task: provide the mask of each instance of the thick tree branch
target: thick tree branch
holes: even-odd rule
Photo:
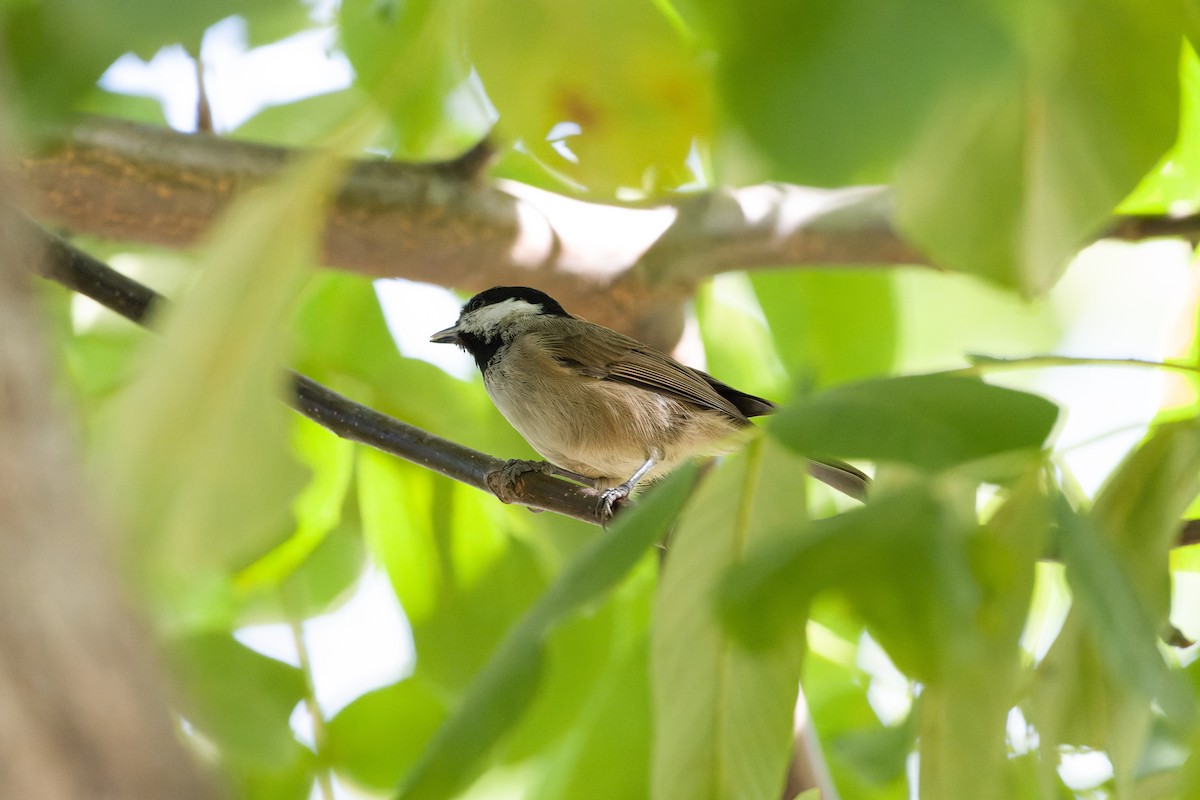
[[[360,161],[352,167],[327,219],[322,255],[326,265],[378,277],[403,277],[473,291],[499,284],[535,284],[584,316],[667,349],[675,343],[682,327],[682,303],[702,280],[723,271],[779,267],[929,264],[928,259],[894,230],[891,195],[883,186],[824,189],[772,184],[675,196],[658,204],[635,207],[591,203],[509,181],[486,182],[481,176],[492,154],[485,143],[457,159],[436,164]],[[112,119],[89,117],[65,134],[59,147],[22,162],[32,215],[74,232],[179,248],[195,244],[235,196],[274,177],[298,153],[289,149],[204,135],[193,135]],[[1185,217],[1131,216],[1117,217],[1101,237],[1134,240],[1167,236],[1200,241],[1200,214]]]
[[[57,800],[96,798],[211,800],[220,793],[179,739],[153,646],[122,592],[106,532],[89,508],[77,448],[57,403],[47,339],[31,277],[21,266],[31,257],[31,242],[0,215],[0,600],[0,792],[0,797]]]
[[[292,373],[294,395],[286,399],[296,410],[341,437],[366,444],[482,490],[491,492],[506,501],[555,512],[597,525],[605,521],[599,512],[600,493],[537,471],[523,474],[511,487],[504,479],[503,468],[508,463],[442,438],[357,403],[300,374]],[[145,323],[162,298],[156,292],[126,277],[29,221],[18,220],[15,224],[29,240],[40,243],[41,262],[32,266],[40,273],[91,298],[135,322]]]
[[[381,277],[406,277],[474,291],[498,284],[534,284],[585,316],[666,348],[676,341],[682,322],[681,305],[701,280],[721,271],[781,266],[924,263],[923,257],[892,230],[888,194],[878,187],[825,190],[775,184],[683,196],[654,207],[625,207],[585,202],[513,182],[481,180],[487,154],[486,146],[453,161],[426,165],[364,160],[353,165],[327,219],[322,255],[326,265]],[[59,148],[24,161],[22,169],[34,217],[77,233],[184,248],[196,243],[234,196],[275,176],[297,153],[288,149],[202,135],[192,135],[111,119],[86,119],[66,134]]]

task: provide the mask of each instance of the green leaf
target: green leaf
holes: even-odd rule
[[[785,407],[770,423],[767,429],[783,443],[814,458],[858,458],[907,464],[934,471],[1011,452],[1041,449],[1059,416],[1057,406],[1039,396],[987,384],[974,378],[942,374],[931,374],[872,380],[836,387]]]
[[[610,680],[609,672],[631,646],[648,638],[651,599],[655,584],[655,568],[646,558],[620,586],[599,604],[592,604],[563,618],[548,633],[545,641],[542,674],[536,697],[505,743],[503,756],[506,763],[518,764],[526,759],[542,757],[581,735],[580,726],[588,725],[586,717],[597,712],[590,708],[596,701],[596,693],[608,691],[602,686]],[[645,655],[643,651],[641,667],[645,670]]]
[[[1052,3],[977,2],[949,4],[896,0],[737,3],[726,0],[700,0],[719,59],[719,84],[724,107],[770,164],[770,177],[808,184],[894,183],[901,231],[940,264],[1031,293],[1045,291],[1061,274],[1070,258],[1171,145],[1175,135],[1178,99],[1177,64],[1181,38],[1179,4],[1124,0],[1064,0]]]
[[[470,55],[490,99],[499,112],[499,131],[551,168],[595,193],[611,194],[623,186],[650,192],[677,187],[696,179],[686,162],[696,140],[707,139],[713,122],[709,75],[700,54],[680,34],[680,29],[652,3],[635,0],[612,0],[602,3],[563,3],[547,0],[516,4],[495,0],[471,0],[467,19]],[[564,155],[550,138],[559,123],[574,123],[580,131],[561,140],[573,155]]]
[[[661,539],[680,509],[693,482],[695,471],[686,467],[678,471],[617,520],[612,529],[595,537],[570,563],[522,620],[508,633],[485,668],[480,671],[446,724],[440,729],[401,791],[400,799],[441,798],[454,794],[478,773],[481,759],[523,714],[537,688],[542,665],[544,637],[549,628],[565,616],[611,589],[637,564],[650,546]]]
[[[182,691],[182,716],[217,745],[223,756],[269,768],[286,768],[294,762],[296,744],[289,722],[292,712],[306,695],[305,679],[299,669],[259,654],[240,644],[228,634],[215,633],[192,636],[169,643],[166,655]]]
[[[636,798],[649,796],[650,755],[652,744],[652,730],[647,624],[641,635],[619,649],[614,658],[601,664],[603,671],[586,696],[586,704],[575,723],[560,735],[559,752],[535,798],[542,800],[553,798],[586,800],[590,798]]]
[[[800,667],[802,641],[794,640],[772,652],[752,652],[730,639],[716,617],[715,591],[725,571],[761,540],[771,521],[763,515],[780,514],[776,494],[763,487],[764,481],[786,483],[795,501],[787,516],[803,518],[803,500],[795,496],[806,468],[805,461],[779,449],[768,458],[763,451],[771,445],[759,438],[743,453],[727,459],[705,480],[683,514],[671,541],[655,606],[651,659],[655,727],[652,795],[658,800],[677,798],[779,798],[792,746],[792,726]]]
[[[765,397],[778,396],[787,384],[786,377],[771,342],[771,334],[758,314],[757,302],[744,275],[719,275],[697,294],[695,310],[704,346],[707,370],[728,384]]]
[[[244,139],[294,147],[310,147],[325,141],[336,126],[352,116],[368,101],[367,96],[356,87],[352,86],[345,89],[306,97],[290,103],[267,106],[230,133],[227,138]]]
[[[894,276],[889,272],[875,271],[863,272],[795,270],[755,273],[751,280],[780,357],[793,375],[810,377],[821,387],[887,374],[895,362],[899,321]]]
[[[916,735],[915,716],[911,714],[903,724],[852,732],[830,742],[839,758],[857,768],[858,774],[875,784],[883,785],[894,781],[903,774],[910,754],[914,748]]]
[[[871,631],[901,670],[925,682],[942,679],[969,635],[980,597],[969,567],[963,540],[964,520],[932,495],[931,487],[915,484],[874,498],[866,507],[814,522],[801,536],[784,527],[729,572],[720,594],[723,616],[730,627],[744,642],[759,648],[778,641],[785,633],[798,631],[813,597],[826,590],[839,589],[866,620]]]
[[[1170,598],[1169,553],[1177,538],[1183,514],[1200,490],[1200,420],[1193,419],[1159,426],[1152,436],[1132,453],[1110,477],[1097,497],[1090,516],[1108,538],[1143,606],[1160,625],[1166,622]]]
[[[182,44],[197,53],[204,31],[213,23],[236,14],[249,19],[251,32],[282,34],[297,30],[308,23],[306,11],[297,0],[198,0],[186,3],[163,3],[156,0],[13,0],[0,7],[0,57],[13,81],[16,96],[27,119],[39,127],[63,121],[77,110],[76,103],[89,93],[106,68],[123,54],[132,51],[147,59],[163,46]],[[274,25],[269,31],[266,20],[291,19],[287,26]]]
[[[238,587],[244,591],[253,591],[268,587],[277,587],[297,571],[341,521],[341,512],[350,486],[353,469],[354,445],[307,419],[298,417],[293,422],[293,444],[297,457],[313,472],[309,484],[294,498],[293,509],[297,524],[293,535],[238,574],[237,578]]]
[[[873,0],[852,3],[818,0],[801,5],[780,0],[747,4],[726,0],[697,0],[696,5],[706,10],[709,35],[716,40],[720,56],[718,77],[724,106],[774,167],[776,177],[807,184],[833,185],[890,181],[893,167],[936,103],[936,88],[949,77],[995,61],[1006,50],[1004,31],[984,3],[933,4],[916,0]]]
[[[511,624],[535,601],[545,582],[545,569],[528,543],[511,533],[511,524],[505,521],[514,509],[505,508],[491,496],[364,447],[359,452],[359,499],[368,549],[386,570],[412,628],[420,676],[454,693],[465,687],[486,661]]]
[[[1119,212],[1133,214],[1170,214],[1173,208],[1189,207],[1194,208],[1200,204],[1200,148],[1195,143],[1200,140],[1200,60],[1197,56],[1194,47],[1200,33],[1200,3],[1186,0],[1185,5],[1190,26],[1189,33],[1190,43],[1183,48],[1180,66],[1180,119],[1175,145],[1161,158],[1157,167],[1148,174],[1121,205]]]
[[[1075,602],[1063,628],[1036,675],[1030,716],[1037,726],[1045,749],[1067,743],[1107,750],[1119,789],[1130,791],[1152,727],[1154,702],[1170,723],[1185,732],[1195,719],[1195,700],[1165,663],[1156,643],[1167,614],[1169,598],[1168,553],[1182,513],[1196,493],[1200,474],[1200,424],[1193,420],[1159,426],[1153,436],[1127,458],[1107,482],[1090,513],[1081,517],[1060,501],[1059,546]]]
[[[1185,731],[1194,718],[1195,699],[1177,675],[1171,673],[1157,647],[1156,628],[1105,538],[1088,518],[1076,514],[1061,500],[1059,504],[1059,546],[1075,602],[1054,644],[1038,668],[1027,715],[1038,731],[1045,771],[1052,769],[1057,749],[1066,744],[1105,750],[1112,762],[1117,796],[1128,796],[1152,726],[1152,700],[1172,724]],[[1044,775],[1043,782],[1053,780],[1053,775]]]
[[[341,167],[331,155],[322,155],[296,165],[270,187],[241,198],[218,224],[205,248],[199,282],[158,321],[164,334],[148,347],[141,374],[116,404],[97,468],[114,507],[120,510],[131,536],[126,548],[135,565],[137,577],[158,611],[174,622],[191,624],[228,613],[229,576],[280,541],[290,529],[290,507],[304,476],[286,446],[290,411],[280,402],[286,390],[287,316],[315,255],[326,197]]]
[[[464,84],[470,73],[470,65],[464,57],[461,26],[462,0],[439,2],[432,0],[344,0],[339,7],[339,29],[341,44],[356,73],[356,85],[369,93],[390,116],[400,143],[398,155],[421,158],[453,155],[479,139],[486,130],[481,114],[460,124],[449,111],[449,97]]]
[[[448,713],[441,695],[418,677],[410,677],[399,682],[364,694],[345,707],[327,725],[329,755],[333,767],[342,774],[368,789],[392,790],[412,766]]]
[[[1020,6],[1007,22],[1015,34],[1007,49],[983,61],[972,55],[975,70],[949,72],[926,122],[897,175],[897,219],[902,232],[939,262],[1033,294],[1045,291],[1059,278],[1072,256],[1171,145],[1176,131],[1180,22],[1176,3],[1147,4],[1137,0],[1074,1]]]

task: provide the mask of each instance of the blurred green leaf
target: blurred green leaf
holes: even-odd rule
[[[1033,593],[1036,563],[1044,556],[1053,517],[1052,503],[1046,495],[1040,470],[1033,468],[1017,481],[987,524],[969,536],[966,544],[979,601],[969,617],[961,619],[957,638],[941,648],[943,667],[940,681],[924,686],[915,706],[916,734],[920,742],[920,783],[929,798],[952,800],[968,795],[981,800],[1007,800],[1005,777],[1010,772],[1006,734],[1009,713],[1025,685],[1025,655],[1020,645]]]
[[[1150,703],[1153,697],[1177,723],[1191,716],[1194,702],[1169,671],[1156,646],[1155,629],[1129,585],[1109,547],[1086,520],[1065,508],[1060,516],[1059,542],[1076,602],[1059,635],[1037,670],[1027,715],[1038,731],[1044,761],[1060,746],[1067,744],[1104,750],[1112,763],[1118,791],[1127,792],[1133,778],[1133,770],[1143,751],[1150,728],[1151,714]]]
[[[156,0],[12,0],[0,7],[0,53],[19,103],[28,120],[39,126],[64,120],[77,110],[76,103],[90,92],[101,75],[120,55],[131,51],[148,60],[162,46],[181,44],[197,53],[203,33],[213,23],[236,14],[250,20],[250,31],[273,37],[298,30],[307,24],[307,8],[297,0],[198,0],[186,3],[163,3]],[[284,26],[277,23],[284,19],[291,20]]]
[[[110,116],[165,128],[167,123],[163,106],[159,98],[137,95],[133,95],[111,92],[95,86],[92,91],[82,96],[77,108],[81,113]]]
[[[1200,419],[1163,424],[1113,472],[1097,497],[1090,516],[1112,544],[1116,557],[1126,572],[1127,579],[1138,594],[1143,607],[1160,626],[1166,622],[1170,599],[1169,552],[1175,544],[1184,512],[1200,491]]]
[[[1045,292],[1062,274],[1071,256],[1102,226],[1117,205],[1172,144],[1176,130],[1178,103],[1177,70],[1181,31],[1177,4],[1146,4],[1136,0],[1106,0],[1098,3],[1074,1],[1023,6],[1007,21],[1014,36],[1008,51],[973,63],[985,70],[947,72],[948,80],[896,177],[897,219],[901,230],[938,262],[1031,293]]]
[[[1182,34],[1178,4],[1115,0],[1024,5],[990,1],[948,5],[911,0],[846,3],[824,0],[798,5],[779,0],[747,6],[725,0],[703,0],[708,32],[720,54],[718,75],[724,107],[772,165],[771,177],[824,186],[876,181],[896,184],[900,229],[937,262],[1029,293],[1045,291],[1061,274],[1070,258],[1170,146],[1176,131],[1177,61]]]
[[[816,623],[822,635],[839,635],[837,645],[843,652],[829,653],[809,634],[802,681],[802,687],[813,728],[818,734],[831,776],[843,796],[872,800],[907,800],[909,794],[905,776],[901,774],[881,784],[873,782],[887,773],[887,761],[877,761],[873,754],[869,764],[861,763],[863,740],[894,739],[895,733],[881,722],[868,699],[868,692],[873,686],[873,676],[863,670],[859,644],[863,643],[862,624],[847,607],[843,597],[827,595],[813,602],[809,632]]]
[[[686,162],[696,141],[708,138],[713,118],[709,75],[702,58],[658,7],[642,0],[612,0],[602,3],[562,3],[546,0],[516,4],[495,0],[471,0],[468,6],[469,54],[492,102],[500,113],[499,130],[540,160],[578,183],[586,191],[610,195],[622,186],[651,192],[678,187],[696,179]],[[577,134],[561,136],[554,130],[561,122],[578,126]],[[560,152],[564,145],[572,155]]]
[[[367,788],[384,791],[393,789],[412,766],[448,713],[441,694],[415,676],[362,695],[337,714],[327,725],[328,740],[331,763],[338,772]]]
[[[339,30],[342,46],[356,73],[356,85],[366,91],[389,115],[398,136],[400,156],[412,158],[429,158],[453,155],[482,137],[485,127],[466,132],[450,112],[449,97],[465,83],[472,68],[464,53],[461,23],[463,0],[440,2],[433,0],[343,0],[339,6]]]
[[[312,146],[326,140],[335,127],[353,115],[367,102],[368,97],[352,85],[345,89],[311,96],[289,103],[268,106],[251,117],[236,129],[228,134],[228,138],[242,139],[265,142],[277,145],[296,147]]]
[[[235,796],[263,800],[310,800],[317,773],[317,759],[311,750],[296,742],[294,746],[295,759],[288,767],[273,769],[237,761],[229,762],[223,765],[224,771],[228,777]]]
[[[779,798],[792,747],[792,728],[803,642],[797,637],[770,652],[752,652],[729,638],[716,617],[715,591],[724,573],[760,541],[782,511],[772,483],[786,485],[792,527],[803,527],[803,460],[780,449],[764,452],[772,444],[759,438],[742,453],[726,459],[703,482],[682,515],[670,543],[656,601],[651,656],[655,727],[651,794],[656,798]]]
[[[909,756],[915,745],[916,732],[915,715],[910,715],[903,724],[893,726],[876,728],[848,733],[832,741],[831,746],[842,760],[857,767],[860,775],[872,783],[883,785],[894,781],[903,775]]]
[[[503,751],[505,762],[520,763],[523,759],[538,758],[558,748],[564,739],[579,735],[578,728],[596,692],[602,691],[601,682],[608,680],[607,672],[630,646],[630,639],[644,640],[648,636],[651,597],[654,584],[652,570],[644,565],[596,607],[591,604],[557,622],[546,636],[542,672],[536,697],[506,742]]]
[[[639,798],[649,796],[649,785],[652,727],[648,659],[648,637],[644,634],[625,645],[612,660],[603,663],[604,670],[586,696],[586,703],[576,723],[558,737],[559,753],[543,784],[533,796],[531,800],[589,800],[593,798]]]
[[[230,634],[214,633],[188,637],[168,644],[167,656],[181,689],[183,717],[217,745],[224,757],[253,762],[265,767],[286,768],[294,762],[296,744],[289,722],[292,712],[306,695],[305,680],[299,669],[259,654],[240,644]]]
[[[1184,45],[1179,71],[1181,94],[1178,133],[1175,144],[1161,159],[1155,169],[1151,170],[1121,205],[1120,212],[1135,214],[1168,214],[1182,206],[1194,208],[1200,204],[1200,96],[1200,62],[1194,49],[1200,29],[1200,3],[1186,0],[1184,4],[1190,23],[1191,43]]]
[[[304,417],[293,420],[293,448],[298,459],[312,471],[312,478],[292,503],[297,526],[292,536],[239,573],[237,580],[240,589],[251,591],[265,587],[276,587],[295,572],[341,521],[341,514],[353,473],[354,445]]]
[[[892,273],[880,271],[863,272],[795,270],[756,273],[751,278],[757,298],[765,315],[779,356],[794,376],[813,379],[817,386],[828,386],[889,373],[896,357],[898,330],[898,303]]]
[[[864,508],[812,523],[806,532],[783,527],[730,573],[721,593],[724,616],[737,634],[756,647],[799,629],[815,594],[836,591],[862,615],[872,632],[901,670],[924,683],[915,717],[921,749],[921,786],[930,798],[998,797],[1005,760],[1005,720],[1020,687],[1021,652],[1019,642],[1032,592],[1034,565],[1042,553],[1050,518],[1034,473],[1024,479],[986,527],[981,528],[953,502],[947,486],[914,484],[876,497]],[[844,759],[870,745],[887,748],[902,764],[913,733],[886,732],[870,719],[866,728],[877,732],[861,739],[850,729],[834,740],[847,749],[838,755]],[[879,774],[880,781],[896,778],[890,768]]]
[[[783,443],[814,458],[857,458],[908,464],[934,471],[1006,453],[1041,449],[1059,414],[1056,405],[1038,396],[987,384],[974,378],[943,374],[930,374],[871,380],[835,387],[785,407],[766,428]]]
[[[730,627],[744,641],[758,648],[778,640],[786,631],[798,631],[813,597],[824,590],[842,590],[901,670],[925,682],[942,678],[955,648],[961,646],[971,627],[972,616],[979,603],[978,589],[971,576],[963,541],[964,522],[932,496],[929,487],[916,484],[872,499],[866,507],[814,522],[800,535],[785,527],[753,550],[743,563],[731,569],[720,594],[723,614]]]
[[[191,624],[228,613],[230,575],[282,539],[290,527],[289,510],[303,475],[287,449],[289,411],[284,405],[287,316],[316,253],[316,241],[328,191],[341,167],[332,156],[323,155],[296,165],[270,187],[243,197],[232,207],[210,236],[199,282],[158,321],[164,335],[148,347],[140,375],[115,405],[103,450],[106,465],[99,476],[131,533],[126,550],[135,565],[138,579],[153,600],[156,612],[175,623]]]
[[[504,507],[492,496],[366,448],[359,450],[359,498],[367,544],[375,559],[384,566],[412,628],[420,675],[450,692],[464,688],[481,668],[512,623],[532,605],[545,584],[545,569],[528,543],[512,534],[512,526],[503,521],[514,510]]]
[[[742,390],[768,397],[780,395],[786,389],[787,381],[771,340],[771,334],[758,313],[757,302],[745,277],[738,275],[719,276],[698,292],[696,300],[696,313],[703,342],[708,371],[727,383]]]
[[[707,15],[708,31],[721,55],[718,74],[722,102],[732,117],[771,161],[777,177],[806,184],[827,185],[889,181],[894,167],[936,103],[936,88],[948,79],[997,61],[1005,54],[1007,43],[1002,26],[984,3],[933,4],[916,0],[874,0],[852,3],[818,0],[801,5],[778,0],[749,5],[728,0],[694,0]]]
[[[539,600],[502,641],[486,667],[480,671],[446,724],[441,728],[405,784],[399,798],[440,798],[455,793],[478,773],[480,760],[523,714],[537,688],[542,667],[544,639],[548,630],[567,614],[609,591],[638,563],[648,548],[665,534],[683,504],[694,479],[694,470],[686,467],[678,471],[621,516],[610,530],[596,536],[591,544],[577,555]]]

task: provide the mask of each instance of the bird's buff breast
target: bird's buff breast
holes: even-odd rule
[[[557,466],[597,480],[598,487],[614,486],[628,479],[656,449],[663,459],[647,478],[663,475],[687,458],[703,450],[712,450],[712,443],[734,431],[732,424],[717,416],[700,412],[674,399],[618,382],[582,377],[563,368],[536,370],[522,369],[516,353],[511,353],[485,375],[485,386],[498,409],[539,454]]]

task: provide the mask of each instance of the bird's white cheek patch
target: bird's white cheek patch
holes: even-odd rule
[[[540,314],[543,306],[516,298],[510,298],[500,302],[483,307],[469,313],[459,325],[458,329],[479,334],[484,334],[497,331],[505,319],[515,316],[526,316]]]

